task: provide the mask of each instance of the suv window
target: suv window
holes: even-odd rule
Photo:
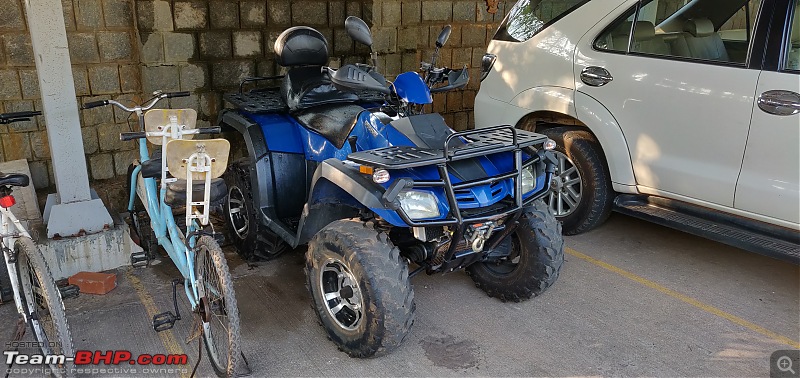
[[[794,12],[789,32],[789,43],[786,49],[786,56],[784,60],[784,67],[788,70],[800,71],[800,1],[795,4]]]
[[[519,0],[511,9],[492,39],[515,42],[523,42],[531,38],[541,30],[578,8],[590,0]]]
[[[616,52],[688,58],[699,60],[744,64],[746,60],[755,18],[760,5],[761,0],[742,0],[716,3],[713,8],[695,1],[673,0],[653,0],[642,2],[641,6],[635,7],[613,23],[596,39],[594,45],[596,49]]]

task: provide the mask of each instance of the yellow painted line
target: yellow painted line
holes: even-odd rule
[[[704,303],[698,300],[665,287],[632,273],[569,248],[565,248],[565,252],[570,255],[581,259],[608,270],[643,285],[656,290],[674,298],[698,308],[708,313],[718,316],[736,324],[761,334],[781,343],[788,345],[796,349],[800,349],[800,342],[796,341],[736,316],[710,305]]]
[[[155,302],[139,278],[132,274],[130,269],[125,272],[126,279],[130,281],[138,296],[141,304],[143,305],[151,320],[158,312]],[[168,354],[187,354],[178,342],[171,330],[165,330],[167,331],[157,332]],[[189,366],[184,365],[184,372],[180,373],[182,378],[189,378],[188,371]]]

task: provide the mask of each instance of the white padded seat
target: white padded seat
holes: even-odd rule
[[[652,22],[646,21],[636,21],[634,28],[634,39],[631,48],[631,52],[636,52],[659,55],[670,55],[670,47],[665,43],[661,37],[655,34],[655,28]],[[628,35],[631,29],[632,22],[625,22],[615,30],[611,37],[611,43],[613,50],[624,51],[627,49],[628,39]]]
[[[718,33],[715,32],[713,23],[707,18],[689,19],[684,25],[684,33],[672,42],[672,50],[675,55],[707,60],[724,61],[729,61],[729,56],[722,40]]]

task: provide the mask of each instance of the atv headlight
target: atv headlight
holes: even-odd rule
[[[440,216],[440,213],[436,197],[430,192],[426,191],[412,190],[404,190],[398,196],[401,207],[410,219],[417,219],[432,218]]]
[[[536,177],[533,171],[533,165],[530,165],[522,170],[521,179],[522,193],[526,194],[534,189],[536,185]]]

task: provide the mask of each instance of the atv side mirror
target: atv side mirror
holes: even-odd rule
[[[336,87],[345,90],[366,90],[379,92],[385,94],[389,94],[390,90],[386,85],[382,84],[367,72],[354,65],[350,64],[342,67],[334,72],[333,69],[327,68],[331,81]]]
[[[366,23],[360,18],[353,16],[348,16],[345,21],[345,27],[347,32],[351,39],[355,41],[370,47],[372,64],[375,67],[377,67],[377,54],[372,49],[373,40],[370,29]]]
[[[357,17],[353,16],[349,16],[345,21],[345,28],[347,32],[351,39],[367,46],[372,47],[373,42],[371,33],[370,29],[365,22],[361,19]]]
[[[446,25],[441,31],[437,39],[435,44],[437,48],[439,48],[443,47],[449,38],[449,37],[451,33],[451,27],[450,25]]]

